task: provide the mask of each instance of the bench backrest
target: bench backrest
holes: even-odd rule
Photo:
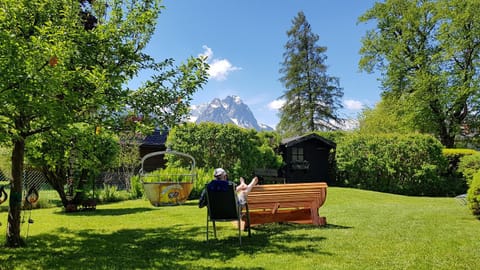
[[[321,207],[324,203],[326,199],[327,189],[328,185],[324,182],[318,182],[314,183],[306,183],[284,184],[260,185],[255,186],[249,194],[247,199],[249,206],[254,208],[257,206],[262,207],[269,203],[281,203],[286,206],[293,205],[308,205],[314,203],[316,207]]]

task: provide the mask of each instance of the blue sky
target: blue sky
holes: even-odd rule
[[[286,33],[292,26],[292,21],[299,11],[303,11],[315,34],[319,35],[318,45],[326,47],[328,74],[339,78],[344,92],[344,108],[341,113],[345,117],[356,117],[364,106],[372,107],[380,98],[378,75],[358,71],[360,40],[373,25],[357,24],[357,18],[374,5],[374,0],[163,0],[165,8],[160,15],[156,31],[146,51],[158,60],[171,57],[175,59],[178,64],[185,61],[189,56],[207,55],[211,66],[209,82],[193,96],[192,104],[207,103],[216,97],[223,98],[229,95],[237,95],[248,105],[259,122],[275,127],[279,120],[278,113],[279,98],[285,90],[279,79],[281,75],[279,71],[283,60],[284,46],[288,39]]]

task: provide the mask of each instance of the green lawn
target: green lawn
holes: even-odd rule
[[[17,249],[0,248],[0,269],[290,269],[480,269],[480,222],[471,215],[466,207],[453,198],[438,198],[410,197],[344,188],[329,188],[327,200],[320,213],[327,217],[328,226],[318,227],[302,225],[271,225],[254,228],[251,239],[244,234],[243,245],[239,246],[235,228],[229,223],[219,223],[218,239],[205,243],[206,210],[198,208],[195,200],[181,206],[154,208],[145,200],[129,201],[106,205],[100,205],[96,211],[66,214],[59,208],[35,210],[30,213],[34,223],[29,226],[26,221],[22,226],[22,235],[26,236],[28,230],[27,248]],[[0,220],[3,224],[0,228],[5,233],[7,212],[1,212]],[[0,246],[4,241],[4,234],[1,235]],[[30,212],[25,212],[27,220]]]

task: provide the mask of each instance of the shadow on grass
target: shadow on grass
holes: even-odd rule
[[[278,257],[284,254],[309,255],[315,253],[331,254],[319,250],[319,242],[324,241],[325,237],[313,236],[306,230],[286,235],[286,231],[293,230],[295,226],[275,225],[253,230],[251,238],[243,232],[242,239],[243,245],[240,247],[237,236],[223,237],[218,235],[219,239],[214,239],[213,234],[207,243],[205,239],[205,227],[178,225],[170,228],[123,230],[108,234],[104,234],[87,230],[73,231],[65,227],[57,229],[54,234],[45,234],[29,237],[27,248],[17,249],[2,249],[2,267],[6,269],[26,268],[39,269],[145,269],[149,268],[160,269],[241,269],[239,268],[226,268],[225,263],[235,257],[245,255],[273,254]],[[214,261],[208,266],[201,266],[196,262],[205,259]]]
[[[189,205],[198,206],[198,200],[187,200],[187,201],[181,204],[182,205]]]
[[[151,204],[149,200],[145,199],[145,201],[147,204],[156,208],[166,207],[170,207],[187,206],[197,206],[198,204],[198,200],[188,200],[182,203],[174,204],[162,204],[159,206],[155,206]]]
[[[351,229],[354,227],[348,226],[339,225],[333,224],[325,224],[327,225],[320,227],[323,229]]]
[[[73,216],[83,216],[81,215],[88,216],[118,216],[125,215],[134,214],[142,212],[154,211],[155,209],[150,208],[146,207],[142,207],[140,208],[130,208],[108,209],[97,209],[93,211],[88,211],[90,210],[84,211],[71,212],[59,211],[54,213],[60,215]]]
[[[321,226],[316,226],[309,224],[301,224],[291,223],[285,222],[287,223],[275,223],[255,226],[254,225],[253,230],[262,231],[272,233],[281,233],[281,232],[297,230],[302,229],[316,230],[335,229],[350,229],[354,227],[332,224],[328,224]]]

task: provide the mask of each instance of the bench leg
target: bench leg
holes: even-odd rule
[[[321,225],[320,223],[320,219],[318,213],[318,209],[315,204],[312,203],[310,209],[312,224],[317,225]]]
[[[319,217],[319,222],[320,224],[319,225],[323,226],[327,225],[326,217]]]

